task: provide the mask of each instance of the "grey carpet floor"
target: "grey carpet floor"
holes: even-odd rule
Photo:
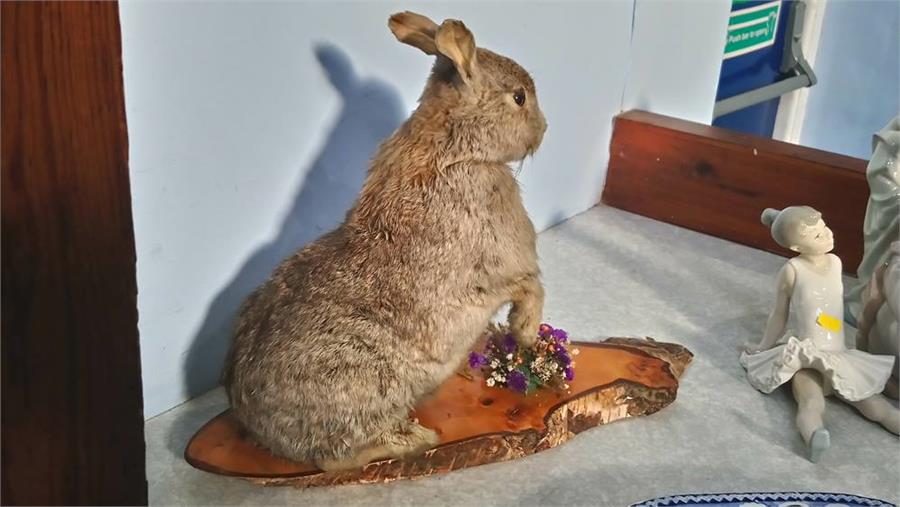
[[[431,478],[387,484],[306,489],[263,487],[194,470],[183,459],[184,448],[191,435],[206,421],[227,407],[224,394],[220,388],[146,422],[147,462],[151,505],[241,504],[246,505],[572,505],[621,506],[663,495],[706,492],[816,491],[851,493],[896,502],[900,499],[900,440],[836,400],[828,400],[826,422],[832,434],[832,447],[820,464],[810,464],[794,425],[795,405],[788,389],[782,388],[770,395],[760,394],[748,385],[738,361],[740,343],[760,338],[772,301],[774,275],[785,260],[777,256],[606,207],[597,207],[539,235],[539,248],[546,289],[545,320],[580,340],[599,340],[608,336],[648,336],[685,345],[697,355],[684,376],[676,402],[653,416],[622,421],[589,430],[563,446],[518,461],[487,465]]]

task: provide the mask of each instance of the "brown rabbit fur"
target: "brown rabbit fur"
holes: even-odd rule
[[[372,460],[416,453],[438,444],[437,434],[409,419],[409,410],[451,375],[502,305],[513,302],[508,321],[519,342],[532,343],[542,317],[543,297],[535,248],[535,231],[522,204],[518,185],[507,164],[531,154],[540,145],[546,126],[530,75],[512,60],[475,46],[471,32],[459,21],[449,19],[439,26],[422,15],[406,12],[391,16],[389,26],[398,39],[438,58],[415,113],[378,149],[359,197],[342,225],[285,260],[245,303],[237,320],[234,340],[223,377],[234,413],[254,439],[277,454],[297,461],[312,460],[325,471],[360,467]]]

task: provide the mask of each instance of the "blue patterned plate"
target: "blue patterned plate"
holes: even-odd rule
[[[683,495],[663,497],[635,504],[631,507],[695,507],[723,506],[732,507],[857,507],[861,506],[886,507],[896,507],[896,505],[880,500],[847,494],[821,493],[785,492],[783,493],[751,493]]]

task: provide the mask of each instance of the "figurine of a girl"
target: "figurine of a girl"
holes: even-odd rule
[[[778,244],[799,254],[787,262],[778,274],[775,307],[770,315],[762,341],[758,344],[748,346],[740,359],[751,385],[765,394],[790,381],[798,409],[796,423],[809,451],[809,459],[816,463],[830,444],[830,434],[824,425],[825,397],[832,394],[853,406],[866,417],[896,434],[900,431],[900,411],[880,394],[892,371],[894,357],[871,354],[846,347],[844,336],[842,266],[839,257],[829,253],[833,248],[833,235],[817,210],[807,206],[792,206],[780,211],[766,208],[761,218]]]

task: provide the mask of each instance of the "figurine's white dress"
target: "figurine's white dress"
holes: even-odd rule
[[[747,377],[752,386],[765,393],[769,393],[792,378],[799,369],[813,369],[820,372],[825,382],[841,397],[849,401],[862,400],[882,391],[892,371],[894,356],[875,355],[853,349],[847,349],[844,341],[842,268],[840,258],[828,253],[829,265],[823,272],[799,257],[789,261],[796,273],[794,286],[790,301],[790,320],[785,343],[755,354],[742,353],[741,363],[747,371]]]

